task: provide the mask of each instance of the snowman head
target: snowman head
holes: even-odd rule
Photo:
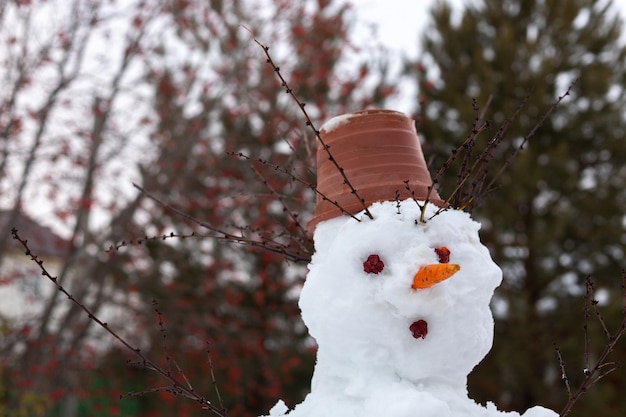
[[[385,372],[410,381],[441,380],[462,381],[491,348],[493,337],[493,320],[489,305],[494,290],[501,282],[501,270],[492,260],[486,247],[481,244],[478,236],[479,224],[470,219],[468,213],[447,209],[425,222],[420,222],[420,208],[411,198],[400,203],[392,202],[375,203],[369,207],[373,220],[359,212],[355,217],[341,216],[318,223],[314,234],[315,250],[300,300],[303,319],[319,345],[318,366],[327,358],[329,363],[372,370],[374,376]],[[443,265],[421,275],[419,279],[426,282],[415,285],[416,274],[425,267]],[[439,208],[431,204],[426,207],[427,219]]]
[[[467,213],[449,208],[434,189],[413,121],[404,114],[386,110],[368,110],[336,117],[323,125],[320,132],[323,141],[318,142],[318,196],[315,215],[307,227],[314,232],[315,251],[300,301],[303,319],[319,345],[316,375],[347,375],[356,368],[377,378],[384,375],[416,382],[430,380],[465,381],[466,376],[491,348],[493,337],[493,320],[489,306],[494,289],[501,281],[501,273],[478,238],[479,224],[470,219]]]

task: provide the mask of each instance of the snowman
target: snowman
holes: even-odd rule
[[[467,213],[450,208],[428,187],[432,184],[412,120],[401,113],[385,110],[369,110],[333,118],[320,129],[329,154],[322,144],[318,150],[318,198],[315,216],[308,226],[314,233],[315,250],[299,302],[303,320],[319,347],[309,395],[291,411],[280,401],[270,410],[270,416],[307,417],[520,417],[517,412],[499,412],[491,402],[482,407],[467,396],[467,376],[492,347],[494,322],[489,305],[494,290],[501,282],[502,274],[478,236],[479,225]],[[534,407],[524,412],[523,417],[557,417],[556,413],[542,407]]]

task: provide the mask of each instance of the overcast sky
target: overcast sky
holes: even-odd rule
[[[378,41],[398,57],[403,55],[414,58],[419,55],[419,39],[429,20],[429,11],[431,7],[438,0],[352,0],[351,2],[355,7],[357,21],[354,36],[361,47],[371,40],[372,34],[371,28],[375,27],[375,36]],[[396,110],[408,113],[415,110],[414,101],[416,95],[415,86],[408,84],[401,88],[401,92],[399,97],[390,101],[387,107]],[[463,4],[469,3],[474,0],[447,0],[460,11]]]
[[[372,37],[370,29],[372,25],[376,25],[376,39],[393,52],[416,58],[419,53],[419,39],[429,20],[429,9],[439,0],[350,0],[356,9],[357,19],[355,40],[365,42]],[[407,86],[399,99],[390,102],[389,107],[399,111],[408,112],[414,110],[412,104],[415,94],[411,86]],[[613,0],[613,5],[621,12],[622,16],[626,21],[626,0]],[[461,11],[463,5],[474,3],[476,0],[448,0],[457,10]],[[626,40],[626,32],[622,36]]]
[[[364,36],[370,24],[376,24],[378,39],[389,48],[408,53],[412,56],[417,56],[418,38],[428,19],[428,11],[435,0],[353,0],[352,2],[356,7],[358,23],[357,28],[360,35]]]

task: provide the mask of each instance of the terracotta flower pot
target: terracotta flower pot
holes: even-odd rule
[[[320,130],[320,135],[335,159],[356,191],[359,197],[365,200],[366,206],[379,201],[395,201],[397,191],[401,200],[412,197],[405,184],[406,179],[418,200],[426,199],[432,180],[427,167],[413,120],[400,112],[376,109],[357,112],[335,117],[324,124]],[[345,214],[331,202],[335,201],[346,211],[353,214],[363,210],[363,205],[346,184],[341,173],[329,158],[321,143],[318,140],[317,159],[317,190],[330,200],[326,201],[318,193],[314,217],[306,227],[311,233],[319,222]],[[429,196],[429,201],[440,206],[446,204],[433,189]]]

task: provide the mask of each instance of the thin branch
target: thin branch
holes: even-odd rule
[[[568,399],[572,399],[572,393],[570,384],[569,379],[566,372],[565,363],[560,348],[555,344],[557,343],[553,343],[553,345],[556,351],[558,358],[560,368],[561,372],[561,379],[564,381],[568,395]]]
[[[584,339],[584,369],[583,371],[585,375],[589,374],[589,343],[588,324],[590,315],[589,314],[589,300],[591,296],[591,291],[590,286],[592,285],[590,276],[587,276],[585,280],[586,291],[584,298],[584,321],[583,325]],[[570,394],[569,397],[571,397],[571,393],[567,392]]]
[[[118,243],[109,245],[105,252],[109,253],[131,245],[141,245],[146,242],[160,240],[165,240],[173,238],[185,239],[187,238],[196,237],[200,238],[207,237],[214,237],[211,235],[203,235],[192,232],[188,234],[184,234],[171,232],[169,234],[165,234],[150,236],[145,236],[141,238],[133,239],[127,240],[129,241],[124,240]]]
[[[587,275],[586,282],[586,286],[587,292],[586,297],[586,304],[591,304],[595,314],[599,321],[606,337],[610,340],[611,335],[606,325],[605,319],[599,310],[598,302],[595,298],[595,288],[592,281],[591,277]]]
[[[326,201],[332,204],[342,212],[340,213],[347,215],[351,217],[357,221],[361,221],[355,215],[345,210],[336,200],[332,200],[324,194],[318,190],[316,186],[308,181],[302,179],[296,176],[282,166],[270,163],[270,162],[261,158],[257,158],[251,157],[242,153],[229,152],[228,155],[233,156],[237,156],[246,160],[251,161],[258,162],[264,165],[266,165],[272,168],[276,171],[281,172],[289,176],[293,180],[302,184],[313,190],[324,201]]]
[[[168,347],[167,342],[167,334],[165,328],[164,319],[162,314],[158,307],[158,301],[155,299],[153,299],[152,303],[157,316],[159,329],[162,337],[162,345],[165,357],[167,368],[168,375],[172,375],[171,368],[171,358]]]
[[[164,370],[142,353],[140,349],[133,346],[122,337],[115,331],[109,327],[107,323],[102,321],[87,307],[66,290],[58,281],[57,276],[52,276],[44,266],[44,261],[38,258],[36,254],[32,252],[28,245],[28,241],[20,237],[16,228],[13,228],[11,232],[13,239],[17,240],[25,249],[25,255],[27,256],[38,265],[41,271],[42,275],[49,279],[57,288],[64,295],[75,305],[86,313],[88,318],[97,324],[112,336],[128,350],[138,357],[142,366],[157,373],[169,381],[172,384],[166,388],[156,388],[152,391],[159,391],[164,390],[178,395],[182,395],[199,403],[205,409],[220,417],[229,417],[225,410],[220,409],[172,376],[171,372]]]
[[[424,222],[425,211],[427,204],[428,206],[430,190],[432,189],[432,186],[429,187],[426,198],[424,201],[424,204],[420,204],[415,195],[415,191],[410,187],[409,180],[404,180],[405,187],[411,196],[413,201],[415,202],[420,210],[420,218],[419,222],[422,223]],[[396,191],[396,198],[399,198],[399,193]],[[399,203],[398,204],[399,207]]]
[[[361,204],[365,214],[371,219],[374,218],[368,209],[365,200],[359,196],[357,191],[347,177],[344,170],[339,164],[330,151],[330,146],[325,143],[320,134],[320,132],[315,126],[305,108],[306,103],[302,102],[294,92],[285,79],[280,71],[280,67],[275,64],[269,52],[269,46],[266,45],[259,41],[250,29],[243,25],[241,26],[252,35],[254,42],[262,48],[267,58],[267,62],[273,69],[280,81],[283,88],[285,88],[285,92],[291,96],[298,106],[306,119],[306,124],[313,132],[315,136],[322,146],[322,149],[327,153],[329,161],[333,164],[342,177],[345,185],[349,187],[351,193],[358,199]],[[360,221],[360,219],[355,220]]]
[[[171,386],[164,386],[160,387],[149,388],[141,391],[135,391],[124,394],[120,394],[120,399],[123,399],[143,396],[147,394],[161,392],[167,392],[175,395],[178,393],[172,392]]]
[[[608,362],[607,359],[609,355],[615,348],[619,340],[626,332],[626,271],[622,270],[622,289],[624,293],[624,315],[621,323],[613,334],[608,333],[608,341],[599,356],[595,364],[590,369],[588,366],[588,353],[585,351],[585,369],[583,370],[584,378],[576,391],[572,394],[566,377],[565,381],[568,392],[568,401],[561,412],[559,417],[565,417],[571,410],[574,405],[580,398],[585,393],[597,382],[612,372],[619,368],[619,364],[614,362]],[[598,303],[590,298],[593,296],[593,287],[591,278],[587,277],[587,291],[584,298],[585,304],[596,304]],[[565,365],[562,356],[557,347],[557,353],[562,371],[562,375],[565,375]],[[604,330],[606,327],[601,315],[596,314]],[[589,346],[588,334],[585,329],[585,346]],[[588,316],[588,310],[585,306],[585,315]]]
[[[220,392],[219,391],[214,371],[213,363],[211,357],[210,343],[208,341],[207,344],[207,355],[210,371],[211,379],[218,401],[218,403],[221,409],[225,410]]]
[[[504,171],[511,163],[512,161],[523,148],[528,141],[543,124],[565,98],[570,95],[570,92],[578,82],[580,78],[575,78],[569,85],[566,91],[563,95],[559,96],[557,100],[553,102],[549,108],[541,117],[528,134],[524,137],[522,141],[512,154],[505,162],[491,180],[485,190],[487,190],[481,195],[481,199],[486,194],[495,182]]]
[[[252,165],[250,167],[255,174],[269,190],[278,200],[281,204],[285,212],[286,212],[303,235],[308,236],[309,234],[298,219],[299,215],[291,210],[284,200],[282,196],[277,192],[263,175]]]
[[[458,177],[455,188],[446,201],[446,205],[451,203],[454,198],[458,203],[459,208],[464,208],[478,201],[483,198],[486,192],[482,192],[483,186],[488,170],[489,165],[495,156],[495,151],[502,142],[505,134],[511,123],[519,117],[528,100],[528,94],[517,107],[515,112],[504,121],[492,139],[482,151],[475,159],[471,166],[463,175]],[[470,153],[479,134],[492,126],[489,120],[480,122],[483,117],[479,116],[474,120],[471,132],[466,139],[453,153],[439,171],[438,175],[447,169],[448,165],[453,161],[456,154],[464,150],[466,153],[464,158],[469,158]],[[474,172],[476,172],[472,181],[465,201],[461,201],[461,191]],[[439,209],[434,215],[438,215],[443,209]],[[489,191],[489,187],[485,190]]]
[[[400,212],[401,207],[400,198],[400,194],[399,190],[396,190],[395,193],[395,200],[396,204],[397,214],[401,214],[401,210]]]
[[[310,254],[304,254],[298,251],[292,251],[285,245],[269,239],[261,241],[240,236],[235,235],[210,225],[164,202],[145,190],[134,182],[132,185],[153,201],[192,222],[217,234],[217,236],[211,236],[211,238],[225,240],[229,242],[243,244],[264,249],[265,250],[283,255],[286,258],[295,262],[308,262],[310,259]]]

